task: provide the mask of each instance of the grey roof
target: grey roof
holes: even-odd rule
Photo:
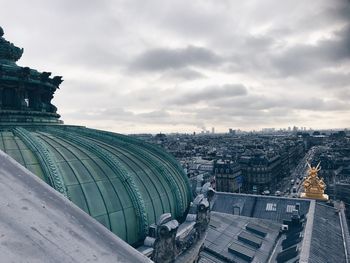
[[[244,216],[264,219],[268,219],[273,221],[283,223],[283,220],[290,220],[292,213],[292,208],[299,204],[299,211],[300,215],[306,215],[309,209],[310,200],[290,198],[267,196],[249,195],[241,194],[225,193],[217,192],[214,198],[212,210],[219,212],[233,214],[234,207],[239,207],[240,215]],[[274,209],[267,209],[272,208]]]
[[[152,262],[142,255],[72,203],[8,156],[0,151],[0,237],[1,241],[0,252],[2,262],[14,262],[18,263],[25,262],[90,262]]]
[[[256,249],[256,253],[252,262],[257,259],[260,262],[276,262],[277,258],[283,262],[292,262],[299,261],[300,256],[300,262],[320,263],[347,262],[346,253],[350,251],[350,237],[344,211],[341,206],[336,208],[329,204],[312,200],[265,196],[224,193],[216,193],[212,207],[213,213],[213,219],[211,222],[205,249],[202,254],[203,258],[203,262],[221,262],[223,256],[232,255],[224,250],[238,240],[242,246],[242,242],[247,236],[250,241],[243,242],[248,244],[249,249]],[[291,224],[292,212],[297,204],[299,207],[299,214],[301,217],[301,225],[295,225],[285,234],[276,239],[265,239],[270,237],[274,230],[265,231],[267,222],[272,225],[281,226],[281,222]],[[250,238],[245,233],[250,226],[261,229],[256,229],[254,238]],[[229,218],[233,219],[231,228],[222,229],[223,225],[228,224]],[[250,260],[248,256],[245,261],[239,258],[233,260],[236,262],[245,262]],[[261,248],[259,248],[259,232],[260,236],[263,240]],[[268,232],[267,236],[263,238],[263,232]],[[231,214],[237,213],[239,209],[240,216]],[[249,224],[246,217],[251,217]],[[272,251],[264,248],[274,248]],[[270,257],[267,261],[267,254],[269,253]],[[247,249],[247,255],[251,254]],[[239,240],[238,236],[244,237]],[[230,239],[226,236],[234,237]],[[232,247],[238,247],[236,244]]]
[[[340,263],[346,263],[345,251],[342,234],[342,228],[340,222],[339,212],[334,208],[324,204],[316,203],[311,243],[309,263],[331,263],[335,262]]]
[[[212,212],[204,250],[201,254],[201,258],[200,262],[231,262],[246,262],[244,254],[252,258],[252,262],[266,262],[272,253],[277,239],[278,239],[279,235],[280,224],[269,220],[259,219],[221,213]],[[265,237],[260,236],[248,230],[247,226],[258,226],[262,229],[267,232]],[[235,250],[243,255],[238,255],[234,253]],[[259,243],[260,247],[254,244],[255,242]],[[252,240],[251,244],[246,240]]]

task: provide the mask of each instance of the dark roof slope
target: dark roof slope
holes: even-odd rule
[[[313,226],[312,236],[310,250],[310,254],[309,263],[346,263],[345,252],[342,234],[342,230],[338,211],[334,208],[324,204],[316,203]]]
[[[231,215],[223,213],[212,212],[211,219],[203,251],[200,255],[201,259],[200,262],[234,262],[241,263],[249,261],[250,262],[267,262],[273,252],[276,243],[279,236],[280,224],[273,221],[234,215]],[[254,227],[258,227],[264,230],[264,236],[258,235],[250,229]]]
[[[302,262],[317,263],[347,263],[346,250],[349,254],[350,237],[347,224],[342,206],[336,208],[325,203],[313,200],[276,197],[238,194],[222,193],[217,193],[214,198],[214,203],[211,210],[221,213],[232,214],[239,212],[241,216],[236,220],[235,224],[238,225],[240,220],[246,216],[254,218],[266,219],[270,222],[281,223],[287,223],[291,221],[294,209],[299,206],[299,214],[302,220],[301,237],[299,233],[295,236],[295,240],[296,248],[300,254]],[[281,247],[278,247],[272,260],[275,260],[277,253],[283,252]],[[213,242],[213,248],[215,243],[211,239],[212,235],[210,233],[208,241]],[[217,235],[218,245],[223,240]],[[292,262],[297,259],[294,255]],[[260,262],[264,262],[263,257]],[[283,241],[287,243],[290,241]]]

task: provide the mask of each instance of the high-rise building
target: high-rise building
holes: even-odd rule
[[[234,135],[236,134],[236,130],[235,130],[231,128],[229,128],[229,134]]]

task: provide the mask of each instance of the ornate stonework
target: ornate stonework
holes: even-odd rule
[[[23,49],[15,46],[14,44],[8,41],[3,38],[4,32],[2,28],[0,26],[0,59],[4,59],[9,60],[14,62],[18,61],[21,57],[23,53]]]
[[[53,123],[53,124],[62,123],[59,119],[60,115],[57,113],[57,109],[51,102],[55,92],[63,81],[61,76],[57,76],[51,77],[51,72],[39,72],[28,67],[19,67],[16,63],[21,57],[23,53],[23,49],[16,46],[12,43],[3,38],[4,32],[0,26],[0,125],[10,123],[28,123],[32,124]]]
[[[199,252],[203,249],[209,223],[210,219],[210,202],[215,194],[214,190],[210,187],[210,183],[206,183],[201,189],[200,192],[192,202],[185,220],[182,224],[179,224],[177,220],[173,219],[170,213],[166,213],[161,215],[157,223],[150,226],[148,235],[144,241],[144,245],[140,247],[139,251],[150,258],[156,263],[198,262],[199,258]]]
[[[301,198],[306,198],[322,200],[329,200],[328,195],[324,194],[324,191],[326,187],[326,185],[323,180],[323,178],[318,177],[318,173],[321,169],[320,166],[320,162],[316,167],[312,167],[309,163],[307,163],[309,167],[308,173],[308,177],[305,179],[303,183],[304,191],[301,195]]]

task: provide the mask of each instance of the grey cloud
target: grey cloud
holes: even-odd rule
[[[314,13],[310,12],[301,19],[288,24],[280,23],[271,24],[271,28],[267,29],[266,32],[259,35],[231,35],[223,36],[220,40],[226,39],[234,48],[229,56],[231,63],[224,68],[230,72],[239,72],[253,74],[257,74],[266,77],[272,77],[278,79],[288,76],[295,77],[302,77],[318,70],[329,67],[339,66],[350,60],[350,2],[346,0],[336,0],[331,3],[321,2],[313,6]],[[300,40],[296,41],[292,47],[288,43],[288,38],[297,39],[303,36],[307,38],[316,32],[319,34],[323,31],[328,33],[328,38],[321,40],[314,44],[305,44]],[[334,31],[329,35],[330,30]],[[339,30],[342,25],[344,27]],[[270,19],[273,21],[274,17]]]
[[[204,78],[206,78],[206,76],[198,71],[188,68],[181,68],[179,69],[169,70],[167,71],[163,74],[162,75],[160,79],[166,81],[172,80],[177,81],[189,81]]]
[[[75,67],[91,69],[95,71],[114,71],[118,68],[121,68],[128,60],[118,52],[114,51],[113,44],[106,44],[104,47],[99,44],[88,43],[83,46],[77,47],[72,53],[68,53],[58,58],[61,62],[70,65],[74,65]]]
[[[85,79],[75,79],[69,78],[64,80],[64,87],[69,87],[69,94],[79,95],[88,93],[90,94],[101,93],[102,89],[101,88],[101,82],[97,81],[94,81],[90,79],[89,80]],[[67,90],[65,90],[61,92],[65,92]]]
[[[198,110],[196,113],[196,119],[201,120],[205,123],[207,122],[212,123],[216,123],[220,121],[220,123],[224,123],[229,126],[235,125],[233,126],[239,127],[248,125],[255,127],[257,122],[261,125],[267,125],[272,123],[279,122],[285,123],[292,120],[297,119],[298,115],[295,111],[288,109],[281,111],[280,109],[276,110],[272,110],[266,111],[250,109],[242,108],[236,107],[238,108],[209,108]]]
[[[350,20],[349,13],[350,15],[350,4],[349,0],[337,0],[332,2],[331,3],[328,7],[327,7],[318,13],[312,20],[322,22],[330,23],[334,23],[335,21],[344,22],[349,22]]]
[[[337,91],[336,94],[337,97],[341,100],[345,100],[349,101],[350,99],[350,89],[348,88],[344,89],[342,89]]]
[[[276,98],[273,98],[262,95],[248,94],[247,96],[239,97],[223,97],[222,99],[214,101],[210,104],[214,107],[233,108],[243,109],[248,111],[250,110],[257,111],[276,108],[277,107],[283,107],[286,103],[280,99]]]
[[[320,41],[315,45],[305,45],[299,44],[287,49],[272,59],[272,63],[277,71],[284,76],[303,74],[308,74],[313,71],[322,68],[337,65],[346,61],[350,61],[350,25],[345,27],[341,30],[336,32],[336,36],[330,39]]]
[[[330,91],[335,90],[342,89],[346,87],[350,88],[350,73],[319,71],[318,71],[305,77],[306,81],[310,82],[309,83],[318,85],[321,87]]]
[[[104,120],[125,121],[129,121],[131,120],[141,122],[156,122],[163,121],[171,116],[166,110],[157,110],[140,113],[136,113],[132,111],[123,108],[117,107],[116,108],[100,109],[95,108],[89,109],[76,109],[76,111],[72,113],[66,114],[70,118],[78,118],[90,120]]]
[[[350,20],[349,16],[350,10],[350,2],[347,0],[335,0],[330,2],[326,0],[322,4],[322,1],[318,0],[320,3],[316,5],[309,11],[307,15],[302,17],[294,23],[290,25],[291,32],[312,32],[321,28],[327,28],[336,24],[347,24]]]
[[[313,98],[309,99],[302,99],[294,103],[294,108],[297,109],[307,110],[316,111],[340,111],[349,109],[350,106],[349,103],[341,101],[334,99],[330,100],[326,100],[321,98]]]
[[[243,39],[242,47],[244,47],[244,49],[247,49],[256,53],[261,51],[269,49],[274,45],[276,41],[273,37],[264,35],[249,35],[244,38]]]
[[[230,17],[222,14],[229,13],[229,10],[233,9],[234,4],[227,4],[222,1],[172,1],[150,0],[146,3],[141,5],[139,1],[126,1],[128,9],[138,18],[142,17],[142,18],[153,26],[161,29],[166,28],[167,32],[171,32],[188,38],[206,38],[218,31],[222,31]]]
[[[346,110],[350,108],[350,104],[348,102],[337,99],[329,99],[327,100],[316,96],[298,97],[281,97],[283,96],[268,97],[260,95],[249,94],[244,97],[235,98],[235,97],[227,99],[227,98],[220,100],[215,101],[212,105],[213,107],[230,108],[244,109],[248,112],[258,112],[275,111],[282,110],[281,112],[288,110],[297,110],[320,111],[341,111]]]
[[[208,86],[204,88],[198,90],[194,90],[171,99],[170,98],[170,103],[178,104],[179,105],[194,104],[203,101],[209,101],[216,100],[222,98],[234,97],[239,96],[243,96],[247,94],[247,88],[241,84],[226,84],[221,86]]]
[[[138,117],[146,119],[160,119],[169,118],[170,116],[170,115],[167,111],[161,110],[155,110],[157,111],[153,111],[144,113],[137,114]]]
[[[77,108],[73,111],[65,114],[66,117],[70,119],[74,119],[93,120],[115,120],[117,119],[122,120],[126,120],[134,117],[136,115],[132,112],[119,107],[117,108],[113,108],[103,109],[95,108],[85,109]]]
[[[227,124],[232,123],[236,123],[236,126],[241,126],[239,125],[256,127],[256,124],[263,125],[276,125],[278,122],[280,127],[287,124],[299,122],[305,118],[303,112],[308,111],[315,113],[335,111],[348,111],[349,105],[335,100],[331,101],[318,100],[317,98],[310,100],[304,99],[302,102],[298,102],[293,105],[292,104],[280,105],[283,103],[276,103],[276,105],[271,104],[269,108],[265,106],[263,109],[259,109],[252,104],[245,107],[241,105],[233,103],[229,106],[215,107],[210,106],[206,108],[195,110],[196,116],[195,120],[200,120],[205,123],[216,123],[218,122]],[[270,103],[264,103],[267,105]]]
[[[202,47],[190,46],[185,47],[187,48],[179,48],[175,49],[165,48],[159,48],[148,50],[143,53],[137,57],[131,64],[131,69],[142,71],[161,71],[170,69],[174,69],[183,68],[189,66],[199,66],[206,67],[216,65],[222,62],[222,58],[214,52],[206,48]]]

